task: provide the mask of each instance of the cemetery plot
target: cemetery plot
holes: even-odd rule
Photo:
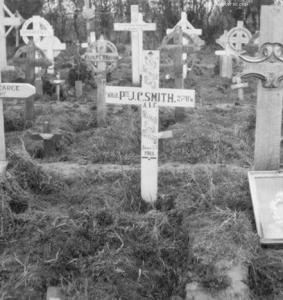
[[[0,87],[2,135],[0,149],[2,175],[0,179],[0,298],[21,300],[34,299],[54,300],[103,299],[205,299],[222,300],[239,298],[246,299],[272,299],[281,295],[283,290],[281,275],[283,267],[281,250],[261,248],[259,244],[282,243],[282,178],[280,170],[283,154],[280,148],[282,115],[281,108],[282,49],[280,40],[282,8],[262,7],[262,26],[267,27],[268,22],[280,33],[272,35],[261,27],[259,53],[252,58],[242,52],[240,57],[244,62],[244,70],[232,80],[220,78],[216,69],[217,58],[212,47],[196,50],[189,76],[183,78],[184,51],[191,60],[189,45],[183,45],[183,38],[189,36],[180,34],[180,27],[200,33],[188,21],[184,12],[176,27],[165,40],[170,53],[168,61],[160,59],[158,50],[144,50],[149,48],[162,49],[144,40],[144,47],[135,48],[145,54],[137,60],[140,68],[135,74],[142,75],[140,85],[133,79],[132,68],[131,44],[117,44],[116,33],[108,37],[117,45],[92,33],[71,46],[66,43],[66,50],[53,62],[57,75],[42,74],[43,95],[37,94],[34,99],[34,122],[26,129],[23,97],[33,96],[35,88],[18,77],[21,72],[3,72]],[[131,22],[121,26],[131,26],[140,46],[143,29],[153,28],[149,16],[133,6]],[[35,60],[45,60],[43,50],[39,50],[40,57],[22,51],[15,60],[30,79],[35,77]],[[182,121],[175,120],[175,107],[187,107]],[[85,10],[85,17],[90,18],[91,1],[85,1],[85,9],[80,8],[79,15]],[[183,84],[177,87],[174,76],[168,77],[168,69],[172,75],[178,74]],[[237,31],[231,34],[232,46],[236,47]],[[32,46],[33,54],[36,47],[30,39],[24,50]],[[77,81],[81,81],[80,96],[75,88]],[[189,41],[201,42],[195,34]],[[46,45],[46,37],[39,35],[39,39]],[[124,14],[121,20],[126,21],[130,15]],[[172,69],[177,60],[177,70]],[[232,88],[240,89],[238,95]],[[85,22],[80,30],[85,31]],[[37,26],[29,26],[30,31]]]

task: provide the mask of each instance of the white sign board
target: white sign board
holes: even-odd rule
[[[0,97],[3,98],[27,98],[31,96],[36,93],[35,87],[29,84],[13,83],[0,83]]]
[[[176,107],[195,107],[195,90],[167,89],[150,89],[134,87],[107,86],[106,86],[106,102],[108,103],[124,105],[131,105],[152,104],[157,106]]]

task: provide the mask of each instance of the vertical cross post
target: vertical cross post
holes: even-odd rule
[[[142,68],[142,62],[143,40],[143,31],[156,31],[156,24],[152,23],[147,23],[143,22],[142,14],[139,13],[138,5],[131,5],[131,23],[114,23],[114,31],[131,31],[132,57],[132,80],[135,85],[140,85],[140,79]]]
[[[283,89],[280,84],[283,79],[283,29],[282,25],[283,11],[283,6],[261,6],[261,13],[260,42],[259,56],[255,57],[239,56],[244,62],[244,71],[239,75],[243,78],[254,77],[258,78],[256,118],[255,148],[254,169],[258,171],[271,170],[278,170],[280,167],[280,155],[282,112],[282,103]]]
[[[36,89],[32,86],[28,84],[8,83],[1,83],[1,68],[0,71],[0,177],[1,177],[5,176],[6,166],[7,166],[6,155],[5,135],[4,124],[3,99],[8,98],[27,98],[34,94]]]
[[[7,56],[6,41],[6,37],[12,29],[12,28],[16,26],[20,26],[21,23],[20,18],[15,17],[10,11],[6,5],[5,6],[4,0],[0,0],[0,69],[3,70],[7,68]],[[11,28],[6,32],[6,31],[5,27],[8,26]],[[5,12],[10,16],[7,17],[5,16]]]

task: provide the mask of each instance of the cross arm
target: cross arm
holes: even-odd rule
[[[244,69],[240,76],[240,77],[245,78],[249,78],[254,77],[259,79],[263,81],[263,86],[267,88],[274,88],[278,87],[283,79],[283,45],[276,43],[266,43],[261,46],[258,57],[253,57],[240,55],[240,57],[244,62]]]

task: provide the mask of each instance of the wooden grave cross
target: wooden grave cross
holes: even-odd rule
[[[167,35],[174,32],[178,26],[181,30],[183,34],[183,38],[181,40],[177,39],[178,43],[179,43],[185,46],[189,45],[191,42],[196,50],[196,51],[201,49],[200,48],[204,45],[204,43],[199,37],[202,33],[202,29],[197,29],[188,21],[186,12],[182,12],[181,15],[181,20],[171,29],[167,29],[166,32]],[[186,64],[183,67],[183,78],[187,78],[187,73],[188,69]],[[188,52],[184,52],[183,55],[183,61],[187,61]]]
[[[105,126],[106,124],[106,113],[107,115],[105,100],[106,73],[112,71],[116,66],[119,57],[117,49],[115,45],[109,41],[104,39],[102,34],[101,37],[95,42],[90,44],[85,56],[86,61],[91,66],[92,72],[96,78],[97,88],[97,123],[98,127]]]
[[[39,16],[34,16],[25,21],[20,31],[20,34],[25,44],[28,44],[30,38],[33,38],[35,45],[38,46],[38,43],[44,38],[50,36],[54,36],[54,31],[52,27],[48,21],[43,18]]]
[[[187,63],[188,53],[193,53],[191,52],[200,50],[200,46],[196,44],[194,40],[190,38],[192,34],[201,33],[201,30],[197,29],[191,29],[183,30],[181,26],[175,26],[173,31],[166,31],[169,32],[164,38],[161,45],[160,49],[167,50],[165,51],[173,52],[174,62],[174,68],[175,88],[184,89],[184,80],[187,76],[187,69],[188,71]],[[177,122],[183,120],[185,116],[185,111],[183,107],[175,107],[175,118]],[[182,14],[182,19],[184,18],[184,14]],[[173,44],[171,43],[173,40]]]
[[[244,69],[240,76],[244,78],[254,77],[258,79],[257,94],[256,122],[255,139],[255,147],[254,170],[258,171],[273,170],[279,170],[280,166],[280,146],[281,142],[282,106],[283,87],[280,84],[283,79],[283,29],[282,25],[283,11],[283,6],[267,6],[263,5],[261,8],[260,37],[260,47],[258,56],[252,57],[241,55],[239,56],[244,62]]]
[[[143,21],[143,17],[141,13],[139,13],[139,9],[138,5],[131,5],[131,23],[114,23],[114,31],[131,31],[132,66],[132,82],[136,85],[140,85],[140,79],[143,62],[142,63],[143,40],[143,31],[156,31],[156,24],[152,23],[146,23]]]
[[[243,101],[244,99],[244,93],[243,89],[248,87],[249,86],[247,82],[243,82],[241,81],[241,77],[237,76],[234,76],[232,80],[234,84],[231,85],[231,89],[233,90],[237,89],[238,91],[238,99],[239,101]]]
[[[21,25],[25,22],[25,20],[21,15],[18,10],[17,10],[15,14],[15,17],[20,19],[21,24],[20,25],[16,25],[15,27],[16,31],[16,47],[19,47],[20,35],[20,31],[19,29]]]
[[[93,3],[92,4],[90,0],[84,0],[84,5],[82,13],[83,17],[87,20],[86,26],[87,30],[87,36],[89,36],[90,30],[90,20],[94,18],[95,16],[95,7]]]
[[[62,51],[66,49],[66,44],[61,42],[56,36],[48,36],[44,38],[39,42],[38,41],[37,47],[38,47],[43,50],[46,55],[46,56],[52,63],[52,64],[48,69],[48,73],[53,74],[54,74],[54,60],[60,53]]]
[[[244,27],[243,21],[238,21],[237,26],[233,28],[229,31],[225,30],[223,35],[218,39],[217,38],[216,43],[223,47],[225,50],[219,50],[215,52],[216,55],[221,57],[220,62],[220,76],[226,78],[232,78],[233,70],[233,57],[237,57],[235,58],[238,59],[239,55],[243,53],[243,45],[247,45],[252,37],[250,32]]]
[[[31,84],[34,84],[35,78],[35,67],[41,67],[46,68],[52,64],[45,56],[44,52],[35,45],[32,39],[30,39],[28,44],[21,47],[17,50],[14,56],[13,61],[15,65],[20,67],[24,70],[26,83],[27,82]],[[32,123],[35,117],[34,112],[34,95],[25,101],[25,121],[28,123]]]
[[[35,87],[29,84],[15,83],[2,83],[1,76],[1,69],[0,71],[0,176],[5,176],[6,168],[7,164],[6,157],[5,134],[4,127],[4,123],[3,102],[3,98],[13,98],[11,99],[20,98],[26,98],[30,97],[35,94]]]
[[[141,114],[142,123],[141,128],[141,195],[144,200],[148,202],[154,202],[157,200],[158,180],[158,142],[159,134],[158,130],[159,116],[159,107],[195,107],[195,90],[167,89],[159,89],[159,66],[160,56],[159,51],[143,51],[143,58],[142,87],[132,87],[110,86],[106,86],[106,103],[110,104],[127,105],[137,105],[142,107]]]
[[[4,70],[8,69],[7,62],[6,38],[13,28],[21,25],[21,21],[20,18],[15,17],[13,13],[9,10],[7,6],[5,5],[4,0],[0,0],[0,70]],[[6,31],[5,27],[9,27],[10,28]],[[6,18],[5,14],[9,15]]]

